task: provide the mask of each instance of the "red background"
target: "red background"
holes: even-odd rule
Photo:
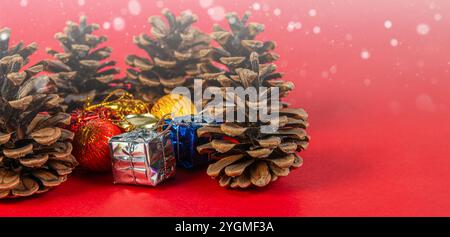
[[[77,20],[80,14],[87,14],[89,21],[103,24],[108,21],[112,26],[99,32],[109,36],[109,45],[114,48],[113,58],[124,68],[123,59],[129,52],[144,53],[131,43],[132,36],[148,30],[147,17],[159,13],[163,5],[176,12],[189,9],[199,16],[198,27],[210,33],[212,23],[225,24],[220,14],[208,15],[208,8],[229,11],[243,12],[247,10],[254,12],[251,21],[265,23],[266,31],[261,37],[275,40],[278,44],[277,52],[281,55],[278,68],[286,74],[285,79],[294,81],[297,86],[289,101],[306,109],[310,115],[312,143],[309,150],[301,154],[305,161],[304,166],[265,189],[241,191],[222,189],[202,171],[178,171],[177,177],[155,188],[113,185],[111,175],[88,175],[79,171],[60,187],[45,194],[22,200],[0,201],[0,216],[254,216],[450,216],[450,115],[449,111],[450,101],[450,2],[445,0],[385,0],[375,1],[365,0],[311,1],[218,0],[210,1],[188,0],[140,1],[141,11],[129,11],[128,0],[70,0],[65,1],[47,0],[2,0],[0,4],[0,27],[7,26],[13,30],[13,40],[35,41],[42,47],[32,60],[39,60],[45,57],[45,46],[58,47],[53,35],[64,27],[66,20]],[[117,16],[125,22],[124,30],[115,29],[112,23]],[[366,60],[360,56],[364,49],[371,55]],[[394,37],[399,44],[395,47],[389,44]],[[288,28],[289,23],[293,26],[301,24],[301,29]],[[392,22],[392,28],[384,27],[387,20]],[[419,31],[426,34],[418,34],[417,26],[424,24]],[[279,16],[273,13],[279,9]]]

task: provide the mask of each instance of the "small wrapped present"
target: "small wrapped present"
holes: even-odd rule
[[[177,160],[177,164],[181,167],[189,169],[199,167],[204,165],[209,164],[210,160],[209,154],[199,154],[196,149],[198,145],[204,144],[210,142],[210,138],[198,138],[197,133],[197,129],[206,126],[212,126],[216,124],[214,120],[200,115],[191,115],[189,116],[176,117],[172,119],[173,124],[170,130],[171,131],[170,136],[173,146],[174,146],[175,156]]]
[[[138,129],[127,133],[125,133],[111,138],[109,142],[111,153],[114,181],[117,184],[131,184],[155,186],[167,178],[174,176],[175,172],[176,160],[174,154],[173,147],[171,143],[169,128],[163,132],[159,132],[154,129]]]

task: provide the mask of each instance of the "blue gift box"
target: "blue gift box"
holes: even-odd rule
[[[172,119],[173,124],[171,130],[170,137],[174,148],[175,156],[177,161],[177,165],[181,167],[189,169],[198,167],[206,165],[210,163],[210,158],[208,154],[200,155],[195,148],[199,145],[204,144],[209,142],[210,138],[198,138],[196,130],[204,126],[210,126],[216,124],[213,119],[208,118],[200,116],[191,116],[187,116],[177,117]]]

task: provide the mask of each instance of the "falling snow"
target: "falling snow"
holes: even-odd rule
[[[442,20],[443,16],[441,14],[437,13],[436,13],[433,18],[434,18],[434,20],[438,22],[438,21]]]
[[[296,22],[292,21],[288,23],[287,29],[290,33],[291,32],[295,30],[298,30],[302,28],[302,24],[300,22]]]
[[[229,23],[231,24],[235,24],[236,23],[238,19],[234,18],[236,17],[232,17],[228,19]]]
[[[9,39],[9,34],[6,32],[2,32],[4,33],[0,34],[0,39],[1,41],[5,41],[5,40]]]
[[[28,6],[28,0],[20,0],[19,6],[20,5],[21,7],[25,7]]]
[[[291,36],[300,37],[299,31],[314,37],[319,47],[332,47],[336,49],[340,47],[346,47],[358,60],[358,55],[362,61],[371,59],[373,54],[380,58],[384,58],[385,52],[393,52],[391,68],[395,68],[397,75],[407,75],[405,68],[409,64],[401,60],[398,54],[406,50],[413,52],[414,48],[406,34],[417,34],[422,36],[439,33],[447,20],[443,7],[432,2],[425,6],[426,15],[419,16],[409,26],[396,15],[386,14],[377,19],[372,27],[376,30],[381,43],[369,41],[366,36],[345,22],[335,22],[317,21],[322,12],[329,15],[330,11],[319,4],[294,10],[289,9],[284,5],[279,5],[261,0],[254,0],[246,5],[247,9],[255,12],[256,18],[262,17],[266,22],[260,19],[251,19],[256,21],[260,21],[267,25],[271,23],[278,24],[285,31],[292,32]],[[104,30],[123,31],[123,35],[127,34],[128,28],[137,28],[144,27],[132,21],[130,16],[146,15],[142,6],[148,0],[126,0],[117,9],[108,11],[109,17],[101,18],[100,24]],[[238,11],[233,4],[227,4],[219,5],[220,0],[195,0],[196,6],[191,7],[196,14],[202,15],[202,10],[209,15],[211,21],[224,21],[227,12]],[[306,67],[299,72],[301,77],[307,74],[329,79],[338,79],[345,71],[346,66],[337,61],[331,61],[330,66],[311,72],[313,67]],[[422,58],[414,57],[410,61],[416,71],[408,75],[416,75],[417,79],[423,80],[434,85],[443,83],[444,81],[426,77],[426,65],[433,65],[429,58]],[[440,103],[435,104],[429,94],[423,94],[412,98],[412,102],[415,98],[416,106],[419,110],[428,111],[439,110]],[[103,4],[92,0],[73,0],[73,4],[77,5],[79,12],[90,14],[96,6],[101,8]],[[370,75],[359,76],[358,84],[369,87],[375,80]],[[155,0],[150,7],[166,8],[172,8],[170,1],[160,0]],[[64,1],[57,1],[55,6],[60,8],[59,15],[72,15],[65,12],[69,4]],[[34,5],[35,1],[25,0],[15,0],[16,7],[30,7],[30,2]],[[449,72],[450,61],[446,58],[437,63],[446,67],[444,71]],[[28,20],[35,26],[39,25],[41,19],[32,15]],[[2,41],[9,39],[9,35],[4,33],[0,35]],[[294,51],[298,48],[294,45],[286,50]],[[341,72],[337,74],[337,64],[338,64]],[[186,5],[187,1],[181,1],[180,8],[182,3]],[[438,50],[437,46],[429,50]],[[428,40],[434,37],[423,37]],[[302,38],[307,42],[307,36]],[[237,19],[228,19],[232,21]]]
[[[360,55],[362,59],[366,60],[369,59],[371,55],[370,55],[369,51],[365,50],[362,50]]]
[[[277,8],[275,10],[274,8],[273,14],[276,16],[280,16],[281,14],[281,9]]]
[[[387,29],[391,29],[392,27],[392,22],[390,20],[386,20],[384,23],[384,27]]]
[[[156,6],[159,8],[163,8],[164,6],[164,2],[165,1],[159,0],[156,2]]]
[[[220,6],[216,6],[208,9],[208,15],[215,21],[220,21],[224,19],[225,17],[225,10],[224,8]]]
[[[321,28],[319,26],[315,26],[313,29],[313,33],[315,34],[319,34],[321,32]]]
[[[397,39],[394,38],[390,40],[390,45],[394,47],[397,47],[399,43]]]
[[[294,31],[295,28],[293,24],[291,23],[293,22],[290,22],[287,27],[288,32],[290,32]]]
[[[202,8],[207,8],[213,5],[214,1],[212,0],[199,0],[199,3]]]
[[[113,28],[118,31],[121,31],[125,29],[125,23],[124,19],[120,17],[116,17],[113,21]]]
[[[429,33],[430,29],[430,28],[427,24],[423,23],[422,23],[420,24],[416,27],[417,34],[418,33],[420,35],[427,35]]]
[[[316,16],[317,15],[317,11],[315,9],[311,9],[308,11],[308,15],[312,17]]]
[[[253,3],[252,8],[253,10],[258,11],[261,9],[261,5],[258,3]]]
[[[104,22],[103,27],[103,28],[107,30],[108,29],[110,29],[111,25],[109,22]]]
[[[128,9],[130,13],[130,14],[135,15],[139,15],[141,11],[141,6],[139,1],[137,0],[130,0],[128,3]]]

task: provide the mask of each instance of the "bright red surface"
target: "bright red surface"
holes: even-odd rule
[[[241,191],[222,189],[202,171],[178,171],[177,177],[155,188],[113,185],[110,175],[94,176],[78,172],[59,188],[45,194],[23,200],[0,201],[0,216],[285,216],[450,216],[450,75],[450,2],[445,0],[319,1],[214,0],[212,6],[221,6],[228,11],[253,10],[252,20],[266,24],[266,31],[262,37],[274,39],[278,44],[277,52],[281,55],[278,68],[286,74],[285,79],[295,81],[297,88],[288,99],[294,104],[303,107],[310,113],[312,143],[309,150],[301,154],[305,161],[304,166],[265,189]],[[78,1],[28,0],[25,8],[20,6],[21,0],[2,0],[0,4],[0,26],[12,27],[14,40],[21,39],[27,42],[36,41],[42,48],[33,60],[43,59],[45,46],[58,47],[52,35],[62,29],[66,20],[77,20],[78,14],[85,13],[93,23],[113,22],[114,17],[121,16],[126,24],[124,31],[117,31],[112,28],[100,31],[110,37],[109,43],[114,49],[113,58],[120,61],[130,52],[143,53],[131,44],[132,36],[148,29],[147,16],[159,13],[158,2],[140,0],[142,11],[139,15],[131,15],[127,9],[128,1],[85,0],[85,5],[79,6]],[[190,9],[200,17],[198,27],[208,32],[214,22],[197,0],[187,1],[168,0],[161,3],[175,11]],[[416,28],[421,22],[430,27],[426,35],[418,34]],[[287,29],[290,21],[301,22],[302,28],[291,32]],[[362,50],[368,50],[370,56],[366,61],[360,57]],[[255,1],[261,4],[261,10],[249,9]],[[393,37],[400,43],[395,48],[389,43]],[[386,20],[392,21],[392,29],[383,27]],[[317,16],[308,16],[309,9],[316,9]],[[313,34],[313,26],[320,26],[320,33]],[[273,12],[278,7],[281,11],[281,16],[275,16]]]

